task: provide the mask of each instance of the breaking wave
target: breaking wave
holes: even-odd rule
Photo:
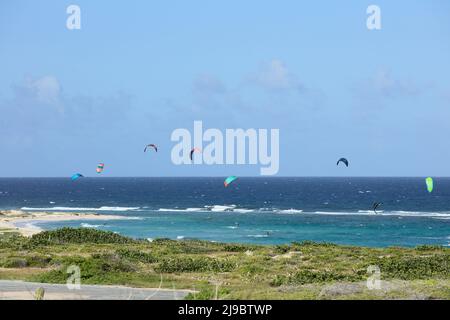
[[[132,211],[138,210],[141,208],[139,207],[115,207],[103,206],[99,208],[95,208],[73,207],[50,207],[44,208],[26,207],[22,207],[21,210],[28,211],[70,211],[68,212],[77,211],[119,211],[117,212]]]

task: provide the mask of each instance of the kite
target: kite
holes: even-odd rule
[[[430,194],[433,190],[434,186],[433,179],[431,177],[427,177],[426,180],[427,189]]]
[[[190,151],[190,160],[193,161],[193,154],[195,151],[200,152],[202,151],[198,148],[196,147],[194,148]]]
[[[376,213],[377,213],[376,209],[381,205],[383,204],[380,202],[375,202],[372,207],[373,211]]]
[[[99,175],[104,169],[104,163],[99,163],[96,169],[96,171]]]
[[[340,162],[343,162],[346,166],[347,168],[349,164],[349,163],[347,159],[345,158],[341,158],[337,161],[337,165],[339,165]]]
[[[235,177],[237,176],[230,176],[226,178],[224,182],[224,186],[226,187],[239,178]]]
[[[158,149],[157,146],[154,144],[149,144],[145,147],[144,152],[146,152],[149,147],[155,148],[154,149],[157,153]]]
[[[78,173],[75,174],[71,176],[71,180],[74,181],[82,177],[84,177],[82,174]]]

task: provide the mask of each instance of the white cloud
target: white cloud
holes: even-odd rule
[[[267,89],[276,90],[288,90],[293,89],[302,90],[303,86],[298,80],[296,76],[291,73],[290,71],[282,61],[278,59],[274,59],[269,62],[265,63],[261,66],[259,71],[250,78],[257,84]]]
[[[132,96],[120,92],[112,95],[102,96],[67,95],[62,93],[62,87],[58,79],[53,76],[44,76],[39,78],[25,77],[21,83],[12,85],[12,97],[6,100],[0,99],[0,145],[9,141],[30,141],[39,136],[44,136],[49,140],[57,137],[73,135],[90,134],[103,128],[107,128],[103,132],[110,130],[126,124],[123,119],[129,115],[132,104]]]
[[[40,101],[48,103],[58,103],[60,99],[61,87],[59,81],[55,77],[51,76],[45,76],[38,79],[31,83],[31,87],[36,91],[37,97]]]
[[[369,79],[363,84],[363,93],[366,94],[368,93],[377,95],[379,96],[392,98],[402,96],[412,96],[417,95],[421,93],[421,88],[411,80],[401,80],[394,78],[389,70],[384,69],[380,69]]]
[[[226,90],[225,86],[220,79],[212,75],[208,74],[202,74],[198,76],[197,77],[193,83],[193,88],[194,92],[203,94],[207,94],[224,93]]]
[[[28,97],[29,101],[42,106],[53,108],[60,112],[62,112],[64,108],[61,95],[62,93],[62,89],[59,81],[55,76],[47,75],[39,78],[35,78],[29,77],[25,78],[24,83],[16,87],[17,94]]]
[[[192,107],[194,111],[201,112],[205,112],[205,110],[210,110],[215,112],[223,106],[225,96],[227,95],[227,90],[224,84],[221,79],[211,74],[203,73],[195,78],[192,85],[193,101]]]

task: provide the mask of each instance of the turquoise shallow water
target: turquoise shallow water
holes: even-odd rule
[[[95,228],[111,231],[134,237],[154,239],[164,237],[175,239],[199,238],[212,241],[275,244],[306,240],[323,241],[344,244],[371,246],[414,246],[424,244],[435,244],[448,246],[450,242],[450,178],[435,178],[435,190],[428,194],[424,178],[241,178],[225,189],[222,178],[87,178],[74,183],[68,179],[0,179],[0,208],[29,210],[93,212],[118,215],[127,217],[120,220],[98,221],[73,221],[53,223],[35,223],[47,230],[64,226]],[[379,213],[375,214],[371,209],[373,202],[382,202]]]

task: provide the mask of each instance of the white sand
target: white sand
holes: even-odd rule
[[[39,222],[73,221],[80,220],[114,220],[125,219],[128,217],[112,215],[102,215],[95,213],[85,213],[63,212],[28,212],[17,210],[12,210],[8,211],[0,211],[0,233],[9,232],[18,232],[23,235],[29,237],[44,230],[34,225],[34,223]]]

